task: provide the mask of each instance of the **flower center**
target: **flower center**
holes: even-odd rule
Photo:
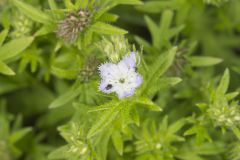
[[[120,80],[119,78],[119,83],[123,83],[121,84],[125,83],[125,79],[121,78]]]

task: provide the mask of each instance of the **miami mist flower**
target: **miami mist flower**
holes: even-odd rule
[[[116,63],[108,63],[102,64],[99,68],[100,73],[101,77],[101,83],[99,87],[99,89],[103,92],[108,94],[114,92],[118,95],[119,99],[121,99],[125,97],[128,97],[133,95],[135,91],[135,89],[141,85],[143,79],[141,75],[140,74],[136,72],[136,64],[137,60],[135,52],[131,52],[131,54],[125,56],[120,62]]]

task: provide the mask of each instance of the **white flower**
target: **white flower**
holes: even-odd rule
[[[116,92],[120,100],[121,99],[125,97],[132,96],[134,93],[136,88],[140,86],[142,82],[142,76],[138,73],[136,71],[136,54],[137,53],[133,52],[129,55],[126,55],[121,61],[116,64],[112,63],[106,63],[102,65],[99,67],[100,73],[102,79],[99,88],[102,92],[107,93],[111,93]]]

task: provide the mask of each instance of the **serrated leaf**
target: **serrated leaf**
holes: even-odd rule
[[[190,62],[191,66],[197,67],[201,67],[212,66],[218,64],[222,62],[222,59],[213,57],[208,57],[204,56],[206,57],[200,56],[192,56],[188,58],[189,62]]]
[[[47,24],[51,23],[51,20],[50,16],[49,16],[43,12],[34,7],[19,0],[15,0],[13,1],[15,6],[23,13],[28,17],[34,21],[45,24]]]
[[[0,60],[3,61],[10,60],[8,59],[14,58],[16,57],[30,45],[34,39],[33,37],[25,37],[21,38],[15,39],[3,45],[0,49]]]
[[[4,63],[1,61],[0,62],[0,73],[7,75],[15,75],[15,72]]]
[[[116,35],[123,35],[129,32],[125,31],[127,30],[121,29],[119,28],[102,22],[97,22],[91,26],[91,30],[92,30],[97,33],[101,34]]]

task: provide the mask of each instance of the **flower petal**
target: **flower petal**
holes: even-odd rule
[[[135,52],[131,52],[131,54],[130,55],[126,55],[119,63],[125,63],[125,66],[126,64],[129,69],[131,68],[135,68],[136,64],[136,53]]]

